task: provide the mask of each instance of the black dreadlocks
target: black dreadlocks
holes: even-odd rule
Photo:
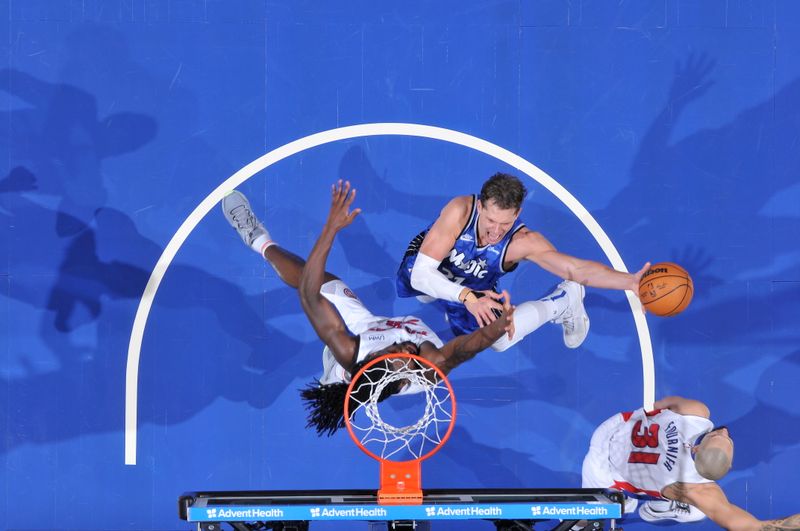
[[[345,427],[344,414],[344,406],[346,394],[349,384],[341,382],[330,384],[321,384],[318,379],[315,379],[304,388],[300,390],[301,397],[305,404],[305,408],[308,412],[307,421],[307,427],[315,429],[318,436],[326,435],[331,436],[339,429]],[[351,417],[360,405],[367,401],[371,392],[371,384],[377,383],[385,373],[391,371],[388,360],[382,360],[363,373],[362,377],[356,383],[350,398],[349,409]],[[384,388],[378,400],[380,402],[399,391],[404,383],[398,380]],[[368,357],[353,366],[350,371],[351,375],[355,375],[372,359]]]

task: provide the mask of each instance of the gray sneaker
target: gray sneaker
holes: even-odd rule
[[[246,197],[240,192],[235,190],[228,193],[222,200],[222,208],[225,216],[230,225],[235,228],[245,244],[251,247],[254,241],[260,236],[269,234],[253,213],[249,202]]]
[[[648,522],[652,522],[668,520],[672,520],[685,523],[692,522],[696,522],[706,518],[705,514],[694,506],[673,500],[653,500],[645,503],[639,508],[639,514],[642,519]]]
[[[565,280],[557,286],[565,291],[569,301],[569,305],[562,315],[553,321],[562,325],[564,342],[567,347],[573,349],[578,348],[587,337],[590,323],[588,316],[583,305],[583,299],[585,294],[585,290],[583,286],[577,282]]]

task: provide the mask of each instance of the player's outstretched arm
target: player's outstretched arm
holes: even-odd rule
[[[669,497],[695,506],[721,527],[733,531],[795,531],[800,530],[800,513],[785,518],[766,521],[759,520],[743,509],[733,504],[729,501],[720,487],[715,483],[693,484],[683,484],[677,483],[665,489],[665,494]]]
[[[639,282],[643,274],[650,266],[649,262],[635,273],[628,273],[616,270],[604,264],[595,261],[582,259],[560,252],[540,233],[532,231],[527,231],[519,234],[513,239],[506,258],[507,262],[515,262],[525,259],[533,262],[556,276],[588,286],[607,289],[630,290],[638,296]]]
[[[796,514],[785,518],[766,521],[760,521],[760,531],[795,531],[800,530],[800,514]]]
[[[341,317],[331,303],[320,294],[320,289],[325,280],[325,265],[336,234],[343,228],[350,224],[361,210],[357,208],[350,213],[349,209],[355,197],[356,190],[351,191],[349,182],[344,183],[340,180],[332,186],[332,202],[328,218],[307,260],[302,272],[298,289],[302,307],[318,336],[331,350],[338,363],[346,369],[350,368],[354,361],[357,344],[356,338],[350,335]]]
[[[681,415],[692,415],[706,418],[710,418],[710,412],[707,406],[703,403],[697,400],[676,396],[668,396],[660,399],[653,404],[656,409],[669,409]]]
[[[470,359],[490,346],[504,334],[508,334],[509,338],[513,337],[513,318],[514,308],[510,302],[510,296],[507,291],[503,291],[503,314],[489,325],[478,329],[469,334],[456,337],[448,342],[428,359],[433,362],[446,374],[459,365]]]

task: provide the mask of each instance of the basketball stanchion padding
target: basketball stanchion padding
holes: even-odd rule
[[[380,356],[369,362],[352,378],[345,397],[344,416],[348,432],[358,447],[380,463],[380,489],[378,493],[378,503],[384,505],[408,505],[421,504],[423,500],[421,485],[421,462],[441,449],[450,436],[455,423],[456,401],[452,388],[445,374],[431,362],[419,356],[405,353],[391,353]],[[416,393],[412,396],[422,402],[422,413],[418,420],[397,427],[383,419],[378,402],[410,385]]]

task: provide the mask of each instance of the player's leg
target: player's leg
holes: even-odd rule
[[[248,200],[241,192],[234,190],[224,197],[222,203],[223,212],[230,225],[234,227],[245,244],[258,253],[270,264],[286,284],[294,288],[298,287],[305,262],[302,258],[281,247],[273,241],[269,233],[262,223],[255,216]],[[337,279],[334,275],[326,272],[325,277],[326,282]]]
[[[577,348],[582,343],[588,333],[589,323],[588,317],[583,306],[584,288],[580,284],[570,281],[564,281],[558,285],[554,291],[545,297],[536,301],[529,301],[517,305],[514,315],[514,336],[511,340],[506,336],[502,337],[491,346],[495,351],[504,351],[517,343],[547,322],[554,322],[562,325],[564,336],[564,342],[568,348]]]
[[[514,326],[514,333],[513,338],[509,339],[507,335],[503,335],[492,345],[492,349],[499,352],[505,351],[514,345],[549,321],[553,320],[552,314],[558,315],[559,311],[554,309],[560,306],[558,303],[539,300],[537,301],[528,301],[517,305],[513,316]]]
[[[565,292],[568,304],[566,309],[553,322],[562,325],[564,343],[569,348],[578,348],[584,341],[588,333],[590,323],[589,318],[584,308],[583,301],[585,294],[585,289],[582,285],[572,281],[564,281],[558,285],[556,291],[561,290]]]
[[[298,288],[304,265],[305,267],[305,260],[278,245],[273,242],[264,248],[262,256],[272,267],[283,281],[288,285],[294,288]],[[327,283],[333,280],[338,280],[338,277],[326,271],[325,273],[324,282]]]
[[[267,230],[254,214],[248,200],[241,192],[234,191],[225,196],[222,203],[223,211],[227,220],[237,231],[244,243],[260,254],[273,268],[287,285],[297,289],[305,264],[305,260],[275,243]],[[363,304],[349,287],[334,275],[326,271],[323,285],[320,290],[321,295],[334,306],[351,332],[358,335],[377,319]]]

